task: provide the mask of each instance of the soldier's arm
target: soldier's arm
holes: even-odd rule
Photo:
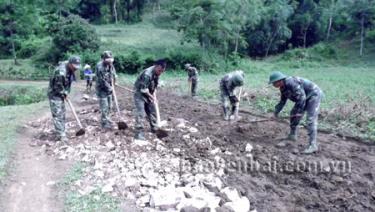
[[[54,82],[53,86],[53,90],[57,93],[62,97],[65,98],[65,97],[68,93],[64,85],[65,85],[65,78],[62,74],[61,76],[58,70],[55,74],[53,82]]]
[[[274,113],[276,116],[281,112],[285,105],[287,101],[287,97],[285,95],[281,94],[280,100],[278,104],[275,106],[275,110]]]
[[[293,89],[293,95],[294,99],[296,99],[295,105],[293,111],[297,114],[302,114],[304,110],[306,102],[306,96],[305,92],[303,88],[300,84],[293,84],[292,91]]]

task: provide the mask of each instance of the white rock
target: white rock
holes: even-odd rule
[[[185,134],[184,136],[183,134],[183,139],[186,140],[190,139],[190,134]]]
[[[111,142],[113,141],[110,141],[106,143],[105,146],[110,150],[111,150],[115,149],[115,145]]]
[[[233,202],[228,202],[223,205],[225,207],[235,212],[248,212],[250,209],[250,204],[249,200],[245,197],[241,197],[241,198]]]
[[[189,128],[189,132],[192,133],[197,133],[198,131],[198,129],[194,127],[190,127],[192,128]]]
[[[231,187],[225,187],[225,188],[221,190],[221,192],[229,201],[234,202],[240,199],[240,196],[238,192],[235,188]]]
[[[203,207],[208,207],[208,203],[205,200],[201,199],[192,198],[188,199],[185,198],[180,201],[180,202],[177,206],[178,211],[185,207],[194,207],[200,209],[205,208]]]
[[[218,147],[210,151],[210,154],[214,155],[219,153],[221,151],[220,148],[218,148]]]
[[[150,145],[150,142],[146,140],[142,140],[134,139],[133,142],[133,146],[145,146]]]
[[[124,185],[126,187],[133,187],[137,185],[138,183],[137,179],[136,179],[132,177],[128,177],[130,178],[126,178]]]
[[[247,152],[251,152],[253,150],[253,146],[249,143],[248,142],[245,148],[246,153]]]
[[[101,189],[103,193],[112,192],[113,190],[113,185],[115,185],[111,182],[112,183],[109,183],[103,187],[101,188],[103,189]]]
[[[184,197],[182,193],[177,191],[175,187],[173,186],[168,186],[170,187],[165,187],[161,188],[158,190],[151,193],[150,202],[150,206],[153,207],[163,207],[164,210],[175,208]]]
[[[48,181],[46,185],[49,186],[55,185],[57,183],[54,181]]]

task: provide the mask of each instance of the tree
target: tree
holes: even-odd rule
[[[354,25],[354,28],[360,30],[360,56],[363,56],[364,41],[365,41],[366,34],[366,30],[374,26],[375,22],[375,4],[373,0],[354,0],[351,6],[351,17],[353,21],[356,25]]]
[[[323,37],[324,32],[324,28],[322,24],[322,11],[318,4],[319,0],[299,0],[294,3],[297,3],[294,15],[291,18],[289,22],[289,27],[292,31],[292,36],[289,42],[293,44],[293,46],[297,47],[301,46],[305,48],[320,41]]]
[[[15,0],[17,1],[12,1],[4,2],[0,3],[0,51],[0,55],[12,55],[15,64],[18,64],[17,57],[17,52],[21,45],[22,41],[23,41],[33,34],[38,33],[38,23],[36,17],[36,12],[33,7],[27,7],[27,2],[22,2]]]
[[[81,17],[90,21],[91,22],[98,21],[101,17],[102,16],[101,9],[100,9],[103,3],[103,0],[81,0],[78,4],[78,13]]]
[[[246,38],[249,45],[248,51],[249,55],[256,56],[267,56],[271,53],[275,53],[279,51],[282,46],[285,45],[286,41],[291,37],[291,31],[288,27],[288,20],[293,13],[293,9],[291,5],[289,5],[287,1],[281,0],[275,1],[270,1],[263,5],[261,11],[261,16],[262,18],[259,24],[257,24],[254,28],[250,28],[246,29]]]

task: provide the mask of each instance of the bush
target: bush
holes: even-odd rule
[[[35,54],[44,44],[45,46],[46,41],[47,40],[36,37],[31,37],[31,38],[22,42],[20,49],[17,56],[21,58],[29,58]]]
[[[204,66],[203,56],[201,53],[197,52],[190,51],[186,51],[186,49],[173,49],[168,51],[167,52],[167,58],[166,56],[167,63],[169,68],[174,69],[182,69],[186,63],[190,63],[196,66],[200,67]]]
[[[115,59],[114,64],[115,68],[118,73],[124,73],[133,74],[137,73],[144,65],[145,63],[145,59],[146,58],[142,59],[140,54],[136,51],[132,51],[130,54],[126,55],[127,56],[121,55],[115,56]]]
[[[51,64],[57,64],[61,60],[67,57],[71,53],[79,54],[82,52],[95,52],[99,47],[99,39],[94,27],[92,26],[86,21],[78,16],[74,15],[71,15],[66,18],[62,18],[58,23],[58,27],[56,27],[55,19],[52,20],[53,23],[49,30],[55,32],[51,34],[52,40],[52,44],[44,45],[36,54],[34,60],[39,66],[43,67],[47,67]]]
[[[375,29],[373,29],[373,30],[368,32],[367,34],[367,38],[369,42],[374,43],[375,43]]]

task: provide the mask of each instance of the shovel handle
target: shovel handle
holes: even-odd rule
[[[117,111],[119,117],[120,111],[119,107],[116,93],[114,84],[114,80],[112,78],[112,90],[115,103],[115,104]]]
[[[70,100],[70,98],[69,100],[66,96],[66,100],[73,113],[74,116],[80,128],[82,129],[83,127],[76,113],[75,109]]]
[[[117,84],[114,86],[116,86],[127,91],[134,93],[134,91],[125,87],[121,86]]]
[[[155,109],[156,113],[157,125],[160,126],[160,114],[158,100],[157,101],[156,96],[154,96],[154,101]]]

